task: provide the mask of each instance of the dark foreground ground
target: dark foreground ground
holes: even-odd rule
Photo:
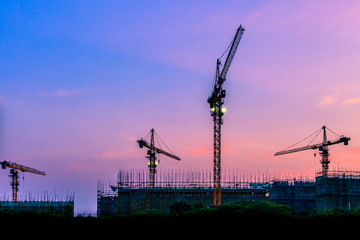
[[[356,210],[336,209],[329,211],[316,211],[309,213],[294,213],[287,206],[268,203],[242,203],[230,205],[222,205],[218,207],[192,209],[179,207],[168,214],[152,213],[137,213],[131,216],[101,217],[64,217],[49,213],[28,213],[0,212],[0,229],[4,232],[12,232],[19,237],[39,236],[39,238],[55,238],[63,239],[79,237],[83,239],[90,237],[100,238],[115,237],[125,239],[138,239],[146,237],[152,239],[165,239],[184,238],[189,239],[214,237],[219,238],[236,238],[236,239],[273,237],[284,239],[303,237],[311,238],[320,237],[344,237],[357,235],[360,229],[360,212]]]

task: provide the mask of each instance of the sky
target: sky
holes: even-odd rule
[[[223,86],[227,93],[224,105],[227,109],[222,127],[222,170],[236,170],[243,175],[266,172],[275,176],[312,176],[321,169],[319,152],[311,150],[275,157],[274,153],[295,144],[325,125],[334,132],[352,138],[347,147],[341,144],[330,146],[330,169],[360,170],[360,67],[360,5],[359,1],[321,0],[317,1],[295,0],[254,1],[250,0],[148,1],[27,1],[5,0],[0,2],[0,161],[5,160],[32,167],[46,172],[46,176],[25,173],[21,175],[19,195],[25,195],[29,192],[40,195],[45,191],[62,198],[72,191],[75,195],[75,213],[96,213],[97,181],[116,180],[118,170],[147,169],[146,150],[138,147],[136,140],[146,136],[153,128],[170,149],[183,160],[177,161],[162,156],[158,169],[202,169],[213,170],[213,124],[207,99],[212,90],[217,58],[226,50],[240,24],[246,28]],[[0,199],[11,198],[8,170],[0,170]],[[328,133],[329,140],[338,138]],[[313,143],[322,142],[321,135]]]

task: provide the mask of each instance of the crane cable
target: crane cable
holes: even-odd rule
[[[234,39],[233,42],[232,40],[226,49],[220,57],[221,58],[217,58],[220,59],[224,56],[226,52],[228,52],[229,49],[233,43]]]
[[[320,133],[321,131],[321,129],[317,131],[318,133],[316,135],[310,142],[307,146],[309,146],[315,139]]]
[[[320,129],[311,134],[305,138],[294,144],[288,147],[283,150],[281,151],[283,151],[287,150],[304,141],[314,135],[316,136],[305,146],[309,146],[315,139],[320,133],[321,132],[323,128],[320,128]],[[338,137],[340,137],[342,136],[338,134],[333,131],[327,127],[325,125],[325,128]]]
[[[342,136],[336,133],[327,127],[324,127],[338,137],[342,137]]]
[[[314,138],[307,146],[311,143],[320,132],[322,129],[321,127],[320,129],[311,134],[303,139],[292,145],[282,150],[283,151],[287,150],[304,141],[310,137],[317,133],[317,134]]]
[[[233,40],[232,40],[226,49],[223,53],[218,59],[219,60],[224,56],[227,51],[228,53],[228,51],[233,43],[235,41]],[[218,78],[217,74],[217,70],[216,68],[213,84],[214,87],[217,81],[217,76]],[[221,63],[221,62],[220,60],[220,64],[223,68],[224,67]]]
[[[213,80],[213,83],[212,88],[214,89],[217,82],[217,68],[216,68]]]
[[[151,134],[151,130],[146,136],[141,139],[148,140],[150,134]]]
[[[160,149],[162,149],[160,142],[160,141],[162,142],[165,146],[171,153],[175,155],[171,150],[160,137],[154,130],[155,135],[155,139],[156,138],[160,146]],[[159,139],[161,140],[159,141],[158,139]]]

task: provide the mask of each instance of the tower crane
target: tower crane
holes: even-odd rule
[[[316,134],[312,141],[313,141],[320,132],[323,131],[323,141],[322,143],[314,144],[309,144],[303,147],[288,149],[290,148],[294,146],[294,145],[282,151],[277,152],[274,154],[275,156],[287,154],[306,150],[313,149],[318,149],[320,152],[321,157],[322,155],[321,162],[320,160],[322,167],[322,174],[323,176],[327,176],[330,161],[329,156],[329,147],[327,146],[334,145],[340,143],[344,143],[344,145],[348,145],[350,138],[342,135],[339,135],[335,133],[325,126],[323,126],[323,127],[304,139],[302,141]],[[339,138],[335,140],[331,141],[327,141],[326,129],[327,129],[337,135]]]
[[[143,148],[144,146],[149,149],[147,153],[148,156],[145,157],[149,159],[148,165],[149,169],[149,179],[150,185],[151,187],[155,187],[155,182],[156,168],[159,162],[160,161],[156,161],[157,159],[156,154],[162,154],[179,161],[181,160],[179,157],[171,153],[167,152],[162,149],[155,146],[155,136],[159,137],[154,130],[152,127],[151,131],[150,144],[145,140],[142,138],[136,142],[138,142],[140,148]],[[160,137],[159,136],[160,140],[162,141]],[[164,142],[165,146],[167,145]]]
[[[17,202],[17,194],[19,187],[19,183],[18,179],[19,177],[18,170],[24,172],[29,172],[31,173],[45,176],[47,174],[44,172],[40,171],[36,169],[21,165],[13,162],[8,161],[4,160],[6,161],[0,162],[2,169],[10,168],[10,174],[9,176],[11,179],[10,185],[12,186],[12,200],[15,202]]]
[[[216,71],[215,82],[212,93],[209,97],[207,101],[210,105],[211,111],[211,116],[213,117],[214,127],[214,205],[218,205],[221,204],[221,126],[223,122],[222,117],[226,110],[226,108],[221,107],[224,103],[223,99],[225,98],[226,92],[222,87],[222,86],[226,79],[226,76],[232,61],[235,55],[236,51],[245,29],[240,25],[237,30],[234,38],[230,45],[230,49],[226,61],[220,73],[221,60],[217,59]]]

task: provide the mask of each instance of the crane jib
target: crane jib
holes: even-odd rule
[[[45,177],[46,173],[41,171],[40,171],[36,169],[25,166],[15,163],[7,161],[2,161],[1,164],[3,169],[6,169],[6,167],[19,170],[23,172],[28,172],[40,175],[44,175]]]
[[[139,145],[140,148],[144,148],[142,147],[144,146],[157,152],[158,153],[164,154],[165,155],[176,160],[182,160],[179,157],[165,151],[159,148],[155,147],[149,145],[145,140],[142,139],[137,141]]]
[[[323,147],[324,147],[344,142],[344,145],[348,145],[348,142],[352,139],[348,137],[342,137],[337,140],[333,141],[327,141],[327,143],[323,144],[323,143],[301,147],[287,150],[281,151],[275,153],[274,156],[283,155],[285,154],[297,152],[305,150],[314,149],[318,149],[321,151],[325,150],[324,149]]]
[[[240,25],[239,28],[238,28],[235,36],[230,49],[228,55],[221,73],[219,77],[219,79],[223,79],[221,80],[225,81],[226,75],[233,59],[237,50],[238,46],[244,31],[246,30]]]

